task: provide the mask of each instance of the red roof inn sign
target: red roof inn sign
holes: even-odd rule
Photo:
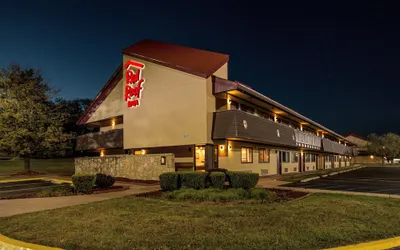
[[[142,93],[143,88],[142,86],[145,80],[145,79],[142,78],[142,70],[144,69],[145,65],[141,63],[131,60],[129,60],[125,65],[126,74],[125,83],[125,94],[124,99],[126,103],[127,101],[127,107],[135,107],[140,105],[141,91]]]

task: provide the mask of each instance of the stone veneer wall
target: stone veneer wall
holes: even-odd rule
[[[86,173],[91,174],[102,173],[117,177],[141,180],[159,180],[159,175],[166,172],[174,172],[175,170],[174,154],[148,154],[146,155],[109,155],[101,157],[89,157],[75,158],[75,173]],[[166,164],[161,166],[161,157],[166,156]]]

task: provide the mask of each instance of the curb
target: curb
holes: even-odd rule
[[[9,238],[5,236],[0,234],[0,249],[21,250],[21,249],[28,250],[63,250],[60,248],[56,248],[50,247],[34,244],[28,243],[21,241]]]
[[[360,167],[355,167],[351,169],[341,170],[336,172],[332,172],[328,174],[324,174],[322,175],[309,178],[304,179],[299,182],[307,182],[317,179],[326,177],[331,176],[337,175],[338,174],[352,171],[362,168],[366,167],[364,166],[358,166]]]
[[[39,180],[50,181],[56,183],[68,183],[72,184],[72,181],[66,180],[56,179],[52,178],[40,177],[34,177],[32,178],[14,179],[0,180],[0,183],[17,182],[19,182],[31,180]]]
[[[384,249],[388,249],[400,246],[400,237],[393,237],[395,238],[383,239],[385,240],[380,240],[364,243],[339,247],[326,249],[327,250],[369,250]]]

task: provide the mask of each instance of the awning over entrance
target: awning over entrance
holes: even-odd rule
[[[295,130],[287,126],[276,123],[267,119],[250,114],[240,110],[228,110],[214,113],[213,136],[213,140],[224,139],[234,139],[250,141],[274,145],[296,147]]]

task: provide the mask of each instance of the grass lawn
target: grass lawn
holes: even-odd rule
[[[352,167],[348,167],[329,169],[319,170],[315,171],[303,172],[294,174],[284,175],[279,176],[276,178],[283,181],[292,182],[296,182],[300,181],[304,179],[318,176],[340,171],[355,168],[354,166],[350,166]]]
[[[324,194],[314,194],[300,200],[285,203],[263,204],[212,205],[203,203],[183,203],[157,199],[128,197],[83,205],[4,218],[0,218],[0,232],[7,236],[29,242],[70,249],[193,249],[318,249],[387,238],[400,235],[400,199]]]
[[[62,175],[70,175],[74,174],[74,158],[67,158],[63,159],[31,159],[31,170],[43,173]],[[24,160],[0,160],[0,174],[5,173],[15,173],[20,172],[24,170]]]

